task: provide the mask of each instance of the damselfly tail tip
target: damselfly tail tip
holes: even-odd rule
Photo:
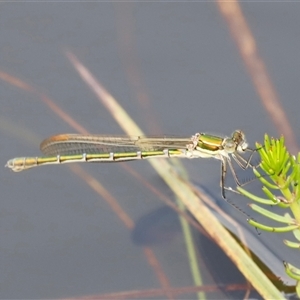
[[[5,167],[9,168],[10,169],[15,172],[19,172],[23,170],[24,170],[24,166],[22,165],[15,164],[15,160],[17,159],[10,159],[10,161],[9,159],[5,165]]]
[[[5,165],[5,167],[10,168],[10,170],[13,166],[12,159],[10,159],[10,161],[9,159]]]

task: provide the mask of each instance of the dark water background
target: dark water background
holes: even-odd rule
[[[254,89],[226,25],[214,3],[50,3],[25,3],[2,3],[0,14],[0,71],[5,72],[40,90],[91,132],[101,134],[119,134],[123,132],[81,79],[65,55],[66,50],[72,51],[112,94],[147,134],[162,134],[191,135],[198,131],[227,134],[238,128],[244,130],[250,143],[263,140],[264,132],[278,136]],[[160,288],[159,281],[148,264],[141,246],[132,238],[132,234],[99,196],[65,166],[50,166],[16,174],[4,168],[6,161],[14,156],[39,155],[38,142],[49,135],[75,131],[41,102],[37,95],[0,81],[1,91],[0,111],[1,145],[0,161],[3,167],[0,171],[1,200],[0,205],[0,298],[58,298],[143,289]],[[298,3],[242,3],[242,9],[256,39],[259,51],[266,64],[280,98],[299,140],[300,53],[299,22],[300,7]],[[101,182],[119,202],[124,210],[136,221],[161,207],[161,200],[130,175],[118,164],[101,165],[91,164],[83,167]],[[171,229],[166,236],[167,243],[157,243],[152,246],[173,287],[193,286],[181,232],[173,234]],[[213,160],[184,161],[192,178],[213,191],[219,188],[219,164]],[[150,166],[145,162],[130,162],[130,166],[161,192],[172,198],[172,194]],[[193,298],[195,294],[185,294],[179,298]],[[272,237],[281,246],[281,237]],[[211,299],[220,294],[211,294]],[[208,276],[207,283],[213,280]]]

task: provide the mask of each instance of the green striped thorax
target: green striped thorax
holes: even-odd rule
[[[208,154],[215,155],[221,153],[226,156],[235,152],[243,152],[249,147],[244,134],[241,130],[237,130],[233,132],[231,137],[222,138],[222,137],[203,133],[199,134],[195,134],[191,139],[193,143],[195,149],[201,152],[204,152]]]

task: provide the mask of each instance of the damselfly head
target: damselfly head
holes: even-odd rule
[[[248,144],[246,140],[245,134],[240,130],[235,130],[232,135],[232,139],[234,142],[236,146],[236,151],[240,152],[244,152],[248,147]]]
[[[244,152],[248,147],[248,143],[246,141],[244,133],[240,130],[235,130],[230,138],[225,138],[223,142],[223,146],[224,150],[228,153],[240,152]]]

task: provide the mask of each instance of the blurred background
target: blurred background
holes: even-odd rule
[[[132,220],[132,228],[126,227],[103,198],[90,188],[83,178],[70,171],[68,166],[51,166],[38,168],[16,174],[4,168],[6,160],[18,156],[40,156],[39,143],[46,137],[60,133],[73,133],[77,131],[43,101],[41,95],[47,97],[90,132],[96,134],[123,134],[121,129],[80,76],[66,55],[67,51],[73,53],[119,102],[147,134],[165,134],[189,136],[197,132],[205,132],[229,135],[236,129],[243,129],[251,146],[256,141],[263,142],[264,132],[277,137],[281,134],[275,128],[270,117],[262,105],[227,25],[216,3],[153,3],[149,2],[89,3],[26,2],[20,3],[2,3],[0,14],[0,67],[1,77],[0,126],[1,130],[0,177],[1,200],[0,205],[0,261],[2,271],[0,275],[0,298],[59,298],[106,294],[127,291],[160,290],[162,286],[145,253],[145,244],[152,250],[171,287],[193,286],[186,255],[185,247],[176,216],[165,209],[161,199],[119,164],[86,164],[82,166],[86,172],[101,182]],[[285,111],[299,141],[299,129],[300,59],[299,19],[300,7],[297,3],[242,3],[241,8],[256,40],[258,50],[265,64]],[[192,180],[219,195],[219,163],[214,160],[183,161]],[[125,163],[142,179],[153,186],[166,197],[173,198],[172,193],[146,161]],[[220,283],[208,270],[206,284]],[[207,295],[211,299],[221,297],[222,293],[217,288]],[[195,293],[187,292],[174,297],[189,299],[195,297]],[[205,256],[218,255],[213,252],[201,254],[203,267],[209,261]],[[247,205],[244,198],[231,195],[241,207]],[[237,217],[248,226],[244,215]],[[167,298],[163,292],[157,298]],[[150,214],[150,221],[142,222]]]

